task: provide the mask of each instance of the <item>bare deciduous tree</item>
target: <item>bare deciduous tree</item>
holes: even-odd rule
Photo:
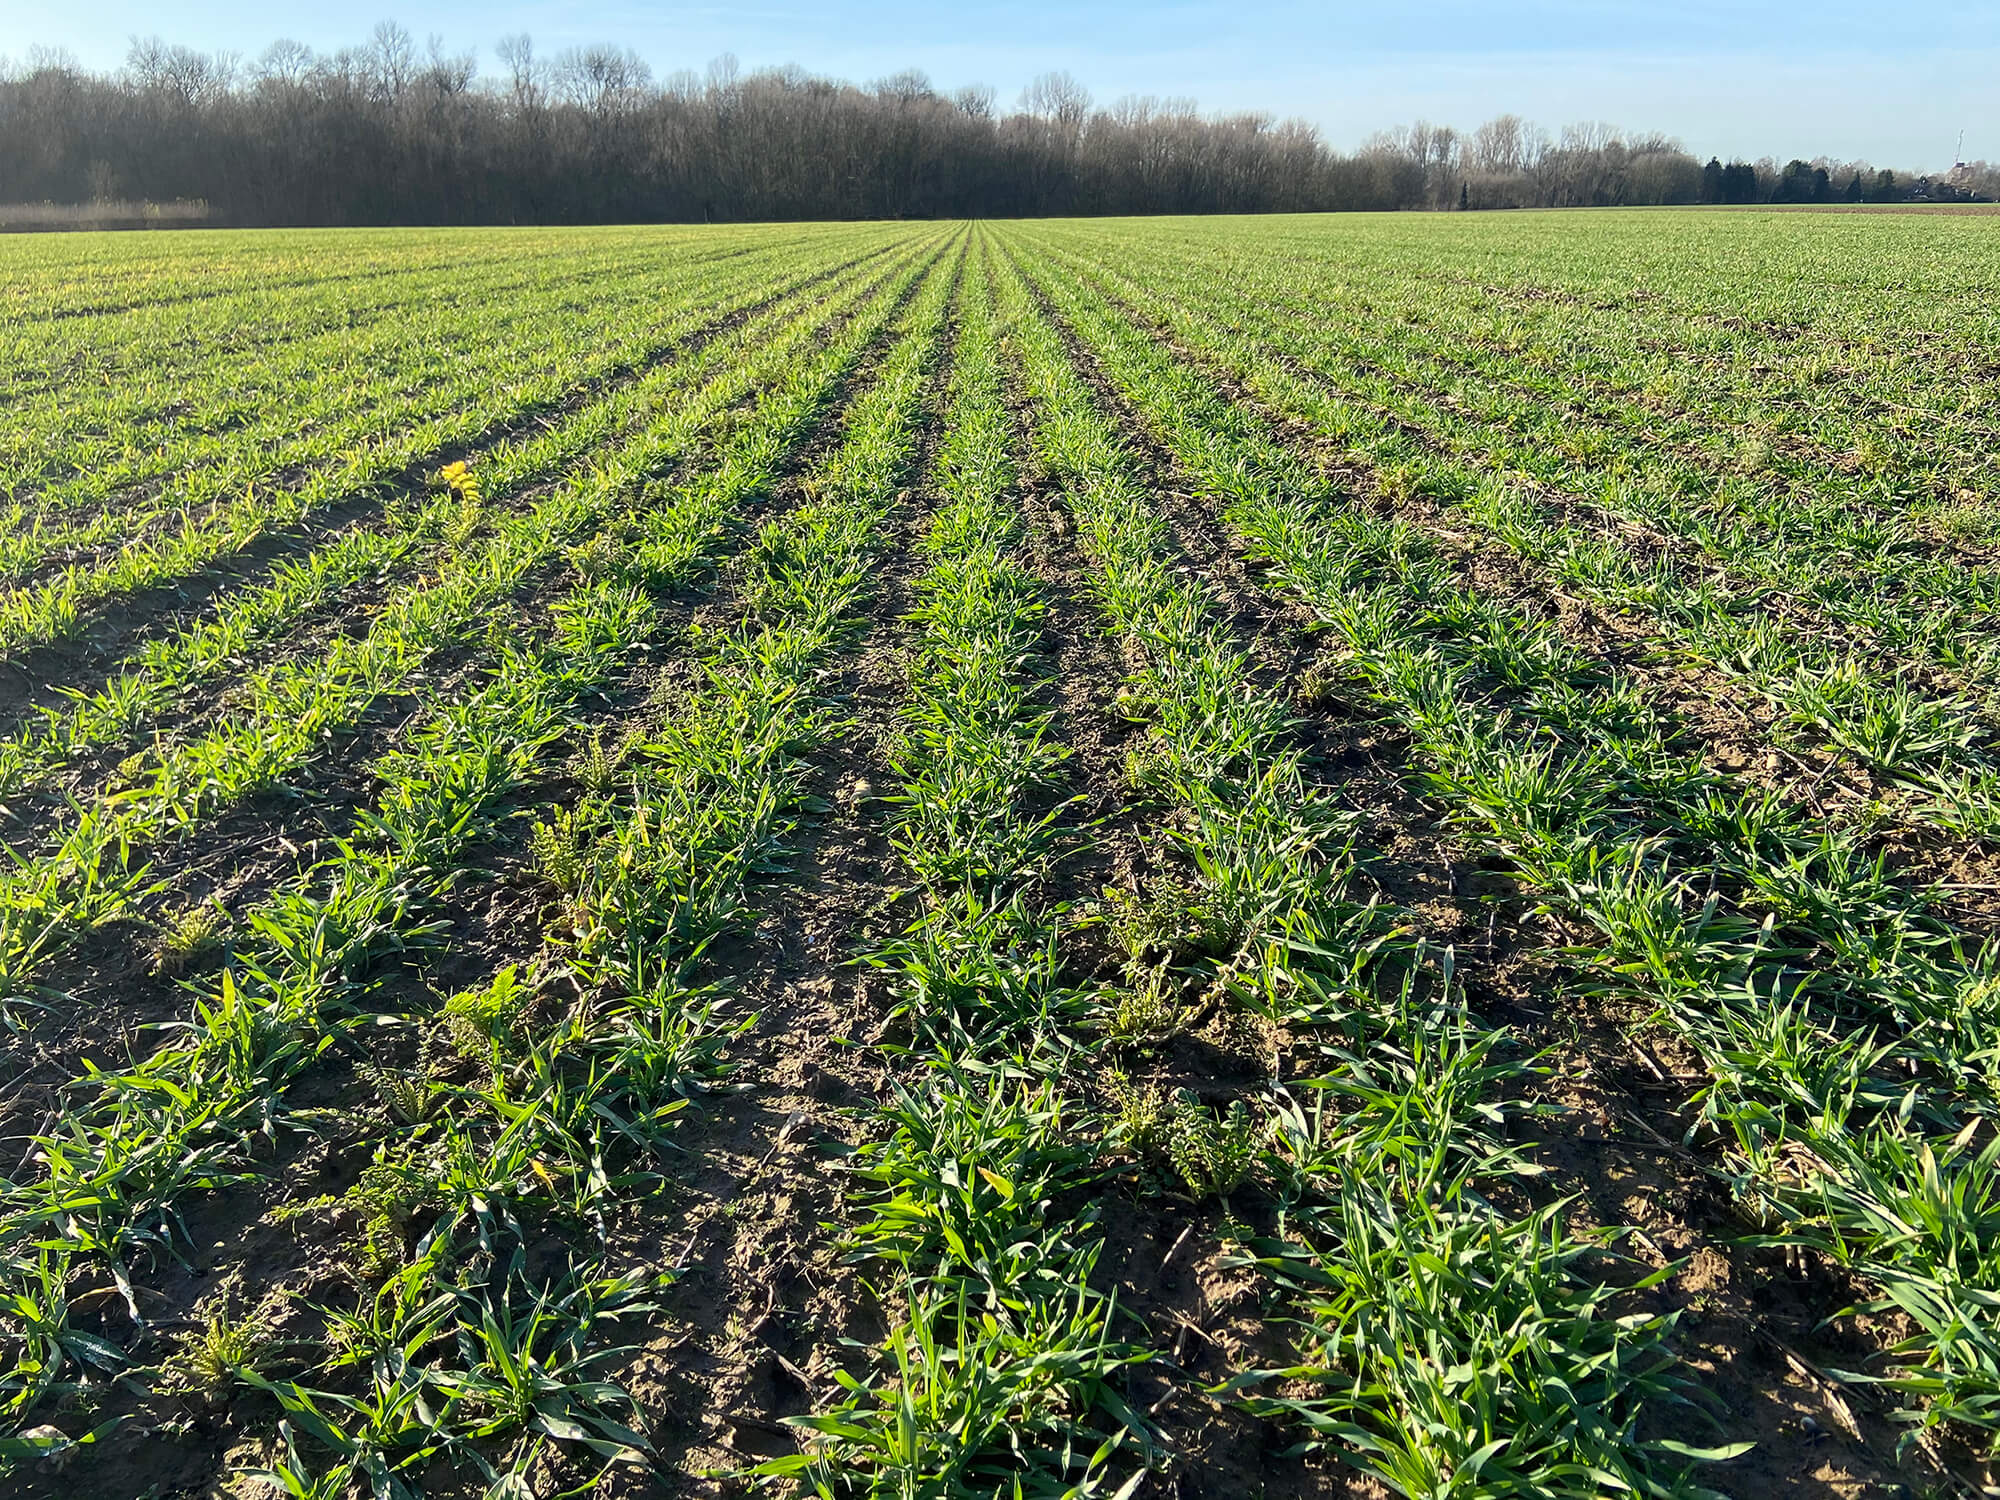
[[[421,52],[403,27],[384,21],[363,46],[320,55],[296,42],[275,43],[252,67],[154,39],[137,40],[121,74],[91,75],[65,55],[37,52],[0,74],[0,200],[78,202],[90,197],[205,198],[226,223],[558,222],[1311,210],[1756,201],[1777,195],[1934,196],[1994,187],[1992,168],[1967,167],[1946,180],[1877,172],[1865,162],[1699,164],[1665,136],[1627,135],[1599,122],[1568,126],[1555,138],[1518,116],[1502,115],[1469,133],[1424,121],[1373,136],[1352,154],[1331,149],[1310,125],[1254,112],[1204,116],[1191,100],[1132,95],[1097,109],[1081,82],[1061,71],[1039,75],[1005,114],[986,85],[945,92],[915,69],[890,75],[864,88],[792,67],[745,73],[732,56],[655,83],[643,58],[618,45],[579,46],[545,62],[524,34],[501,39],[498,73],[482,83],[473,53],[451,51],[436,37]]]

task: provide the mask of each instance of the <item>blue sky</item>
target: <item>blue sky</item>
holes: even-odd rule
[[[806,5],[764,0],[733,6],[617,0],[378,0],[371,7],[295,6],[241,0],[0,0],[0,54],[20,59],[35,45],[66,48],[90,66],[115,66],[135,33],[253,55],[281,35],[324,49],[362,41],[376,20],[392,15],[420,38],[437,32],[454,51],[473,47],[488,68],[499,36],[526,30],[544,52],[601,39],[635,47],[660,74],[733,52],[745,68],[790,62],[859,81],[918,66],[942,86],[989,82],[1009,105],[1035,72],[1067,67],[1104,103],[1129,92],[1193,97],[1208,109],[1260,109],[1312,119],[1335,144],[1352,145],[1373,129],[1421,118],[1468,127],[1509,108],[1550,127],[1585,119],[1669,132],[1699,153],[1852,156],[1921,169],[1947,165],[1961,128],[1969,157],[2000,158],[2000,0],[1913,0],[1894,6],[1847,1],[1650,4],[1571,0],[1395,5],[1266,0],[1188,0],[1174,4],[884,0]]]

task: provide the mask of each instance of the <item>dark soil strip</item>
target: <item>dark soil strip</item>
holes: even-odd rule
[[[1354,354],[1344,355],[1418,397],[1451,401],[1442,384],[1454,377],[1549,405],[1553,395],[1536,383],[1539,378],[1581,383],[1587,393],[1566,395],[1560,412],[1568,421],[1609,431],[1656,454],[1670,455],[1716,476],[1730,472],[1729,460],[1712,449],[1686,440],[1666,440],[1647,428],[1632,429],[1617,420],[1617,412],[1637,406],[1689,422],[1700,419],[1701,411],[1661,401],[1642,390],[1614,385],[1602,376],[1577,367],[1537,364],[1518,354],[1502,354],[1512,369],[1495,371],[1446,346],[1454,333],[1433,323],[1421,328],[1434,347],[1413,347],[1407,352],[1427,372],[1420,376],[1397,372]],[[1374,318],[1381,329],[1402,321],[1404,311],[1394,304],[1386,311],[1366,298],[1359,302],[1338,300],[1309,307],[1298,301],[1261,307],[1267,315],[1279,306],[1293,316]],[[1848,456],[1798,435],[1781,434],[1776,437],[1786,453],[1803,462],[1833,471],[1842,468]],[[1852,388],[1825,394],[1872,405],[1888,418],[1909,410]],[[1479,295],[1511,304],[1517,316],[1547,297],[1519,299],[1508,288],[1478,286]],[[1686,349],[1654,339],[1635,323],[1634,344],[1685,360]],[[1891,513],[1887,502],[1855,498],[1846,507],[1859,513],[1885,518]],[[1981,560],[1978,551],[1940,539],[1939,550],[1952,551],[1970,563]],[[1807,488],[1806,477],[1779,477],[1789,492]],[[1505,418],[1480,415],[1479,419],[1512,428]],[[1469,285],[1455,278],[1433,277],[1444,285]],[[1929,413],[1936,421],[1951,422],[1949,414]]]
[[[734,1057],[743,1091],[718,1097],[680,1133],[689,1168],[668,1202],[636,1210],[626,1231],[631,1258],[684,1273],[667,1298],[670,1313],[629,1373],[634,1395],[655,1426],[664,1490],[671,1495],[725,1493],[703,1471],[739,1469],[798,1446],[782,1417],[806,1413],[835,1392],[829,1372],[814,1356],[846,1339],[877,1343],[888,1331],[854,1271],[841,1265],[824,1226],[845,1222],[844,1187],[833,1161],[839,1148],[864,1140],[889,1092],[876,1054],[858,1045],[879,1006],[871,977],[846,966],[850,955],[900,926],[894,853],[866,800],[888,774],[880,746],[903,696],[903,659],[890,622],[908,605],[907,526],[898,523],[886,550],[868,638],[828,687],[855,720],[844,746],[814,755],[811,787],[834,811],[801,831],[789,887],[750,936],[714,949],[711,962],[738,988],[740,1012],[758,1017]]]
[[[374,1135],[287,1135],[261,1181],[197,1200],[184,1209],[190,1256],[164,1267],[140,1289],[147,1310],[162,1335],[198,1326],[198,1308],[224,1277],[236,1276],[257,1295],[281,1289],[299,1301],[350,1301],[355,1291],[342,1254],[341,1227],[325,1218],[275,1223],[272,1209],[353,1186],[381,1137],[396,1127],[361,1068],[365,1064],[405,1068],[418,1062],[418,1037],[408,1031],[390,1034],[370,1057],[337,1054],[292,1088],[292,1107],[336,1108],[376,1118]],[[512,832],[467,858],[465,887],[443,943],[388,967],[374,990],[376,1008],[421,1016],[435,1007],[437,996],[488,978],[508,961],[530,965],[541,950],[549,896],[522,851],[524,823],[515,819]],[[46,1494],[66,1500],[116,1500],[163,1479],[195,1489],[214,1485],[245,1459],[231,1452],[246,1436],[271,1430],[277,1412],[262,1396],[240,1395],[225,1408],[200,1408],[167,1393],[119,1397],[131,1421],[93,1454],[92,1483],[79,1488],[74,1474]],[[632,664],[603,696],[605,708],[579,721],[574,743],[587,743],[594,725],[608,744],[661,708],[661,665],[652,659]],[[827,401],[828,418],[784,468],[790,478],[755,520],[782,512],[804,496],[796,477],[815,455],[838,443],[838,410],[895,336],[885,327]],[[614,1251],[656,1268],[664,1262],[657,1203],[632,1202],[623,1224],[613,1225]],[[692,622],[719,629],[732,612],[723,601],[688,592],[663,607],[660,643],[678,642]],[[554,750],[548,775],[506,800],[496,822],[575,795],[577,788]],[[266,832],[276,840],[265,889],[317,852]],[[282,1331],[311,1345],[324,1335],[301,1310]],[[736,945],[753,973],[764,948],[762,932]],[[567,579],[555,571],[541,586],[552,597],[566,590]],[[762,1059],[746,1059],[745,1076],[763,1077]],[[166,986],[166,994],[162,1017],[182,1010]],[[202,867],[235,868],[211,852]],[[850,910],[835,891],[826,910]],[[919,280],[899,298],[899,308],[914,296]],[[349,803],[359,807],[365,791],[357,787]],[[800,1035],[825,1037],[824,1027]]]
[[[1203,1390],[1245,1369],[1290,1364],[1296,1357],[1275,1327],[1264,1285],[1250,1271],[1227,1267],[1210,1208],[1176,1196],[1147,1197],[1120,1187],[1108,1196],[1103,1224],[1108,1248],[1098,1273],[1164,1359],[1151,1376],[1157,1387],[1149,1406],[1172,1451],[1163,1491],[1188,1500],[1227,1500],[1238,1495],[1379,1497],[1381,1486],[1321,1459],[1300,1460],[1283,1456],[1296,1438]],[[1087,900],[1108,884],[1134,889],[1159,869],[1153,851],[1160,810],[1136,802],[1125,788],[1125,750],[1145,732],[1117,715],[1114,698],[1126,674],[1140,664],[1106,632],[1089,600],[1089,564],[1075,552],[1057,481],[1030,473],[1031,556],[1051,587],[1048,639],[1059,660],[1058,723],[1075,735],[1077,781],[1093,817],[1106,819],[1101,836],[1064,866],[1064,895]],[[1169,457],[1144,429],[1123,420],[1130,412],[1058,318],[1049,319],[1102,408],[1122,420],[1134,469],[1156,501],[1186,570],[1208,580],[1219,612],[1246,654],[1254,686],[1283,698],[1296,678],[1298,623],[1293,607],[1265,597],[1174,475]],[[1259,1088],[1270,1078],[1269,1036],[1224,1025],[1180,1036],[1144,1073],[1147,1080],[1190,1089],[1206,1101],[1229,1101]],[[1114,978],[1123,958],[1103,944],[1095,955],[1100,978]],[[1029,401],[1016,375],[1012,401],[1025,431]],[[1326,759],[1308,773],[1331,769]]]
[[[1639,682],[1675,730],[1715,770],[1769,790],[1834,825],[1862,822],[1903,795],[1899,786],[1842,755],[1811,747],[1785,748],[1771,742],[1777,711],[1742,681],[1716,669],[1666,659],[1657,637],[1642,621],[1567,592],[1533,563],[1423,496],[1387,494],[1374,468],[1303,422],[1266,405],[1211,356],[1178,342],[1171,333],[1119,299],[1107,299],[1123,314],[1206,380],[1229,402],[1253,411],[1277,438],[1311,461],[1323,475],[1371,513],[1409,521],[1431,539],[1465,585],[1553,625],[1578,654]],[[1895,819],[1874,838],[1906,883],[1917,889],[1939,884],[1954,891],[1938,908],[1976,936],[2000,936],[2000,850],[1979,839]],[[1568,526],[1586,532],[1600,529],[1603,519],[1580,502],[1540,490],[1538,498]],[[1296,376],[1333,389],[1310,370],[1272,352]],[[1791,617],[1801,630],[1828,628],[1800,608]],[[1126,402],[1115,407],[1139,432],[1144,423]],[[1107,379],[1092,377],[1106,401],[1120,401]],[[1662,553],[1629,546],[1634,536],[1625,528],[1628,548],[1651,562]],[[1954,686],[1944,674],[1918,672],[1942,689]],[[1404,428],[1415,440],[1425,440],[1419,429]],[[1173,497],[1170,479],[1161,493]]]
[[[396,296],[355,308],[339,304],[321,305],[307,327],[288,327],[280,336],[243,338],[240,329],[219,352],[227,358],[280,345],[293,350],[338,343],[343,335],[378,332],[409,308],[445,306],[475,316],[480,308],[551,285],[546,273],[515,265],[483,282],[454,282],[442,291],[433,283],[398,291]],[[121,428],[136,436],[148,436],[200,415],[189,400],[168,393],[145,408],[130,407],[117,414]],[[221,436],[270,415],[268,404],[282,384],[279,373],[259,370],[260,383],[239,394],[246,408],[225,418],[209,415],[198,429],[201,436]],[[180,470],[134,482],[110,492],[102,501],[65,504],[47,514],[69,520],[132,502],[149,494]],[[656,263],[653,257],[633,257],[578,271],[592,283],[609,278],[637,284]],[[59,473],[45,476],[33,488],[9,490],[5,501],[34,507],[49,488],[81,474],[87,466],[71,464]],[[176,374],[195,369],[218,352],[213,344],[183,341],[191,358],[174,366]],[[7,387],[0,409],[18,409],[31,388],[16,382]],[[717,264],[745,252],[682,261],[681,269]],[[227,461],[226,455],[211,455],[194,463],[193,470],[209,470]],[[581,289],[570,296],[568,306],[587,307],[590,293]],[[64,384],[53,378],[34,389],[35,393]],[[289,435],[318,430],[317,423]]]
[[[1725,564],[1685,539],[1670,536],[1625,518],[1612,516],[1580,497],[1507,470],[1503,476],[1513,488],[1528,493],[1545,513],[1582,532],[1616,529],[1621,547],[1643,561],[1673,560],[1684,572],[1760,593],[1767,612],[1781,612],[1804,634],[1844,636],[1847,627],[1825,620],[1809,599],[1771,593],[1767,584],[1735,581]],[[1265,344],[1264,355],[1296,378],[1315,384],[1355,406],[1362,407],[1443,461],[1476,471],[1496,473],[1482,453],[1453,453],[1431,432],[1303,362],[1298,356]],[[1098,290],[1126,316],[1190,364],[1215,371],[1218,384],[1237,384],[1210,354],[1188,348],[1150,314],[1132,306],[1124,296],[1099,286]],[[1353,362],[1383,379],[1426,399],[1436,394],[1393,370],[1354,356]],[[1958,685],[1952,674],[1939,667],[1914,663],[1908,668],[1930,684],[1948,687]],[[1939,543],[1932,551],[1949,551],[1972,565],[1989,561],[1977,548]],[[1344,463],[1355,464],[1355,456],[1337,449]],[[1294,425],[1273,416],[1280,427]]]
[[[1535,911],[1535,899],[1504,875],[1469,867],[1434,810],[1408,788],[1407,748],[1400,735],[1325,706],[1298,705],[1308,711],[1315,748],[1345,743],[1361,760],[1340,783],[1393,839],[1371,870],[1392,896],[1428,896],[1413,905],[1424,925],[1466,959],[1457,970],[1476,1009],[1554,1063],[1545,1093],[1566,1112],[1538,1124],[1534,1158],[1551,1171],[1536,1192],[1538,1202],[1576,1196],[1578,1225],[1635,1225],[1646,1237],[1629,1246],[1655,1265],[1674,1258],[1686,1264],[1652,1299],[1652,1308],[1683,1308],[1683,1355],[1702,1381],[1724,1397],[1730,1437],[1755,1436],[1758,1449],[1713,1474],[1712,1482],[1746,1493],[1824,1496],[1828,1485],[1898,1484],[1911,1476],[1894,1458],[1897,1435],[1882,1405],[1809,1371],[1858,1367],[1881,1347],[1880,1335],[1821,1325],[1857,1297],[1854,1284],[1735,1242],[1750,1231],[1704,1157],[1680,1147],[1697,1078],[1672,1072],[1647,1054],[1664,1046],[1646,1017],[1585,995],[1556,955],[1571,937]],[[1172,460],[1096,358],[1046,302],[1042,305],[1101,404],[1158,477],[1173,473]],[[1182,523],[1205,534],[1202,553],[1228,557],[1234,544],[1215,516],[1187,506]],[[1715,1430],[1705,1424],[1661,1413],[1661,1430],[1695,1445],[1715,1443]]]
[[[368,492],[315,513],[298,525],[262,534],[245,548],[193,574],[84,606],[94,611],[90,626],[76,637],[22,651],[0,661],[0,698],[27,704],[54,698],[45,679],[61,680],[93,668],[144,639],[160,633],[247,577],[261,579],[270,563],[309,550],[357,519],[378,514],[391,497],[421,494],[438,466],[477,455],[572,415],[666,363],[692,355],[775,302],[888,252],[877,250],[772,292],[755,303],[708,323],[668,346],[583,382],[559,401],[544,403],[490,424],[472,439],[429,452]]]
[[[409,274],[410,266],[388,265],[332,274],[296,276],[280,280],[266,280],[145,298],[122,303],[52,310],[22,319],[22,327],[43,322],[62,322],[82,318],[115,316],[123,313],[233,297],[255,298],[289,287],[328,287],[349,283],[399,277]],[[467,258],[440,262],[426,269],[437,271],[449,270],[454,264],[463,264]],[[726,259],[755,247],[745,246],[713,259]],[[537,264],[541,257],[523,263]]]
[[[143,1048],[142,1028],[176,1017],[186,1008],[175,986],[153,974],[153,918],[212,895],[236,911],[246,910],[323,850],[321,841],[350,826],[375,795],[371,767],[391,746],[419,702],[415,685],[374,703],[343,744],[339,762],[322,761],[290,778],[291,795],[236,807],[200,829],[199,848],[181,841],[159,851],[152,862],[171,885],[131,919],[107,926],[53,966],[45,986],[65,995],[60,1029],[13,1035],[0,1044],[0,1077],[7,1078],[7,1100],[0,1108],[0,1138],[27,1130],[55,1105],[55,1092],[78,1073],[83,1057],[120,1058]],[[566,591],[567,563],[553,558],[534,570],[517,591],[521,609],[533,611]],[[424,691],[432,697],[440,683],[457,683],[472,666],[474,647],[470,641],[443,648],[425,666]],[[878,358],[890,337],[885,331],[856,362],[860,371]],[[806,455],[838,440],[830,422],[804,451]],[[828,399],[836,408],[858,376],[851,376]],[[821,333],[831,338],[845,320],[837,320]],[[699,464],[702,455],[693,453],[682,464]],[[300,790],[310,797],[309,810],[301,805]]]
[[[885,751],[907,693],[908,623],[930,495],[917,487],[932,470],[956,324],[948,321],[931,382],[930,412],[909,468],[912,487],[881,524],[875,586],[859,642],[844,650],[824,692],[851,720],[838,742],[809,757],[811,794],[829,805],[827,814],[802,826],[786,886],[753,932],[711,949],[708,966],[731,979],[737,1012],[758,1018],[733,1053],[739,1090],[718,1096],[679,1135],[689,1168],[667,1204],[635,1205],[622,1231],[632,1261],[681,1273],[667,1300],[669,1314],[626,1375],[653,1428],[661,1459],[657,1475],[613,1488],[615,1494],[719,1495],[738,1491],[724,1476],[799,1447],[784,1419],[831,1404],[842,1339],[875,1344],[888,1334],[881,1311],[853,1270],[841,1264],[827,1227],[848,1221],[835,1157],[873,1132],[894,1080],[877,1051],[880,983],[870,972],[849,966],[853,954],[887,937],[908,921],[886,823],[869,802],[891,779]],[[816,460],[838,444],[829,432]]]
[[[200,684],[190,700],[174,712],[147,721],[137,739],[105,747],[75,764],[55,783],[41,785],[14,799],[6,810],[5,839],[18,848],[32,843],[37,828],[65,811],[67,795],[89,800],[128,752],[141,746],[173,745],[175,727],[197,721],[205,705],[226,707],[238,682],[260,662],[293,657],[342,630],[365,634],[375,608],[392,594],[396,579],[410,570],[407,564],[391,576],[368,578],[348,588],[326,607],[326,621],[318,630],[306,630],[269,642],[249,656],[233,679]],[[589,463],[591,455],[586,453],[567,466],[560,474],[526,488],[504,504],[509,512],[519,513],[541,502]],[[843,323],[845,318],[829,323],[820,336],[827,337]],[[879,280],[862,293],[860,307],[883,281]],[[737,404],[742,409],[755,399],[752,393]],[[60,703],[53,689],[43,696]]]

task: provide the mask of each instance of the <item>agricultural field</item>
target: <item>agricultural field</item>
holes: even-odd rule
[[[1988,1492],[2000,1420],[2000,236],[1980,217],[1643,212],[549,230],[90,234],[0,240],[0,1322],[0,1490],[25,1496],[616,1497],[1956,1496]]]

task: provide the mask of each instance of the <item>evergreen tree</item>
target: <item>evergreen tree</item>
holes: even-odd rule
[[[1725,170],[1717,157],[1712,157],[1703,169],[1700,201],[1704,203],[1719,203],[1728,201],[1724,195]]]

